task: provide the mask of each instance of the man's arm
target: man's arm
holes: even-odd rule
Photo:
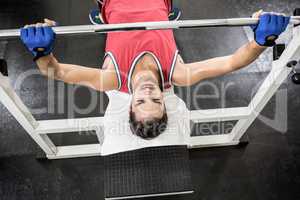
[[[254,61],[266,48],[257,44],[255,41],[251,41],[240,48],[233,54],[228,56],[220,57],[215,58],[193,63],[184,64],[181,58],[178,59],[174,72],[173,77],[173,84],[180,86],[189,86],[194,84],[202,80],[223,75],[228,73],[239,69],[248,65]]]
[[[258,25],[250,27],[254,30],[254,36],[255,40],[248,43],[240,48],[233,54],[228,56],[215,58],[199,62],[187,64],[183,63],[181,57],[177,61],[172,80],[175,85],[184,86],[188,86],[196,83],[202,80],[226,74],[233,71],[237,70],[250,64],[268,47],[275,45],[275,41],[279,36],[286,28],[289,22],[290,18],[285,16],[281,14],[267,13],[263,13],[262,10],[254,14],[253,17],[259,17],[260,19]]]
[[[67,83],[73,84],[77,84],[87,86],[99,91],[105,91],[115,89],[118,87],[118,81],[116,73],[113,67],[112,61],[107,57],[104,62],[103,67],[104,70],[92,68],[85,67],[77,65],[60,63],[57,60],[53,55],[52,52],[54,45],[55,38],[55,34],[51,26],[55,26],[56,22],[52,21],[53,20],[44,19],[44,23],[39,23],[31,25],[27,25],[21,29],[21,39],[27,48],[32,54],[42,74],[50,78],[61,80]]]
[[[107,69],[103,70],[99,69],[86,67],[77,65],[60,63],[57,60],[51,53],[50,55],[39,58],[36,62],[42,74],[50,78],[60,80],[67,83],[80,85],[87,86],[96,90],[101,91],[106,91],[116,89],[118,89],[117,76],[114,70]],[[108,65],[110,65],[109,60],[105,60],[103,68],[107,68]]]

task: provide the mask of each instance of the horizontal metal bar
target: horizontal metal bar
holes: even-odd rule
[[[83,145],[79,145],[63,146],[57,146],[57,153],[53,155],[47,155],[47,158],[50,159],[57,159],[72,158],[83,157],[100,156],[101,154],[101,145],[99,144],[87,144]]]
[[[241,26],[245,26],[254,25],[258,23],[259,19],[255,18],[230,18],[226,19],[214,19],[192,20],[166,21],[150,22],[127,23],[115,24],[91,25],[64,26],[57,27],[53,27],[53,28],[57,35],[83,34],[99,33],[116,32],[124,31],[141,30],[149,30],[172,29],[191,28],[212,27]],[[15,38],[20,36],[20,29],[9,29],[5,30],[0,30],[0,38],[8,39],[11,38]],[[292,17],[291,22],[293,24],[300,24],[300,17],[296,16],[297,17]]]
[[[116,197],[105,197],[105,200],[119,200],[130,199],[145,198],[154,197],[171,196],[187,194],[192,194],[195,192],[192,190],[189,191],[175,192],[164,193],[154,194],[137,195],[130,196]]]
[[[103,117],[90,117],[88,118],[67,119],[49,120],[44,120],[38,121],[39,125],[36,129],[35,131],[39,134],[63,133],[64,133],[80,131],[97,130],[101,127],[103,126]]]
[[[212,122],[223,121],[227,121],[244,119],[248,117],[250,113],[250,109],[247,107],[234,107],[232,108],[226,108],[214,109],[198,110],[194,110],[190,111],[190,120],[191,120],[195,123]]]
[[[189,144],[191,145],[187,147],[190,149],[205,148],[215,147],[219,147],[234,146],[239,144],[241,142],[239,141],[230,141],[232,142],[222,143],[216,142],[209,144],[204,144],[206,145],[199,144],[196,142]]]
[[[209,147],[226,146],[236,145],[240,142],[238,141],[230,140],[229,135],[227,134],[222,134],[220,135],[214,135],[196,136],[191,136],[189,139],[188,148],[202,148]]]

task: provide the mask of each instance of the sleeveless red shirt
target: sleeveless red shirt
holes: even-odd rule
[[[130,84],[129,84],[136,64],[140,57],[147,53],[151,54],[154,58],[158,66],[159,73],[161,76],[163,88],[168,88],[171,84],[171,80],[178,53],[177,48],[172,30],[149,30],[145,31],[111,32],[107,34],[106,47],[106,56],[110,56],[113,62],[118,75],[119,86],[119,90],[123,92],[127,92],[131,93]],[[104,21],[109,24],[158,21],[168,21],[168,15],[171,8],[171,0],[105,0],[104,4],[101,11]]]

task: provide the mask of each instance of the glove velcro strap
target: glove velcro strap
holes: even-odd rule
[[[275,42],[277,38],[278,40],[278,35],[271,35],[267,36],[264,40],[264,44],[262,41],[260,43],[257,39],[256,32],[255,34],[255,40],[257,43],[258,44],[261,46],[270,47],[274,46],[276,44]]]
[[[267,36],[265,39],[264,47],[265,46],[266,46],[270,47],[275,45],[276,43],[275,42],[278,37],[278,35],[269,35],[271,36]]]
[[[33,50],[37,53],[36,54],[33,60],[34,61],[35,61],[42,57],[49,55],[50,54],[47,54],[44,50],[46,49],[42,48],[36,48]]]

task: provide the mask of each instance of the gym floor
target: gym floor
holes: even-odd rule
[[[233,147],[191,150],[190,154],[193,185],[195,193],[191,199],[201,199],[205,200],[222,199],[263,200],[267,199],[278,200],[285,199],[289,200],[300,199],[300,136],[299,132],[300,104],[300,86],[295,85],[288,79],[264,109],[260,118],[255,121],[247,132],[250,144],[243,148]],[[36,154],[38,147],[4,107],[0,103],[0,200],[36,199],[51,200],[78,199],[103,199],[103,163],[100,157],[47,161],[40,162],[36,160]],[[75,87],[56,82],[53,91],[48,91],[46,79],[33,70],[37,69],[31,56],[19,41],[15,40],[5,41],[1,40],[0,45],[0,56],[8,61],[9,78],[26,105],[34,111],[36,119],[48,119],[65,118],[68,114],[78,117],[103,116],[108,100],[104,93],[91,92],[83,87]],[[213,108],[247,106],[256,90],[270,69],[272,58],[270,48],[257,62],[246,68],[223,77],[215,79],[209,81],[217,86],[217,91],[223,94],[212,98],[216,91],[207,84],[200,83],[190,88],[176,88],[176,93],[186,102],[189,109],[206,109]],[[88,13],[94,6],[93,1],[71,0],[60,1],[56,0],[47,1],[29,0],[24,1],[2,0],[0,4],[0,29],[16,28],[39,21],[46,17],[57,21],[62,25],[70,25],[89,24]],[[248,41],[252,36],[249,28],[235,27],[233,28],[217,28],[176,30],[175,34],[179,50],[185,62],[195,61],[229,54]],[[268,0],[264,1],[254,0],[191,0],[189,1],[178,1],[177,5],[183,12],[182,19],[195,19],[241,17],[248,17],[255,11],[260,9],[291,14],[296,7],[300,7],[300,0]],[[63,62],[92,66],[101,66],[105,41],[105,35],[61,37],[56,41],[55,54]],[[75,133],[65,136],[57,134],[51,137],[57,145],[64,144],[92,143],[98,140],[95,135],[87,133]],[[268,118],[273,119],[278,105],[287,109],[287,122],[283,121],[278,124],[264,119]],[[89,102],[91,95],[96,96],[99,103],[90,113],[79,113],[80,108],[85,108]],[[17,79],[26,71],[34,74],[26,79],[22,85],[18,85]],[[55,104],[48,105],[48,92]],[[57,112],[57,106],[63,106],[65,112]],[[71,97],[66,94],[74,90],[77,94]],[[186,98],[192,93],[198,97],[193,99]],[[58,90],[63,93],[63,97],[56,95]],[[195,134],[202,134],[195,130]]]

